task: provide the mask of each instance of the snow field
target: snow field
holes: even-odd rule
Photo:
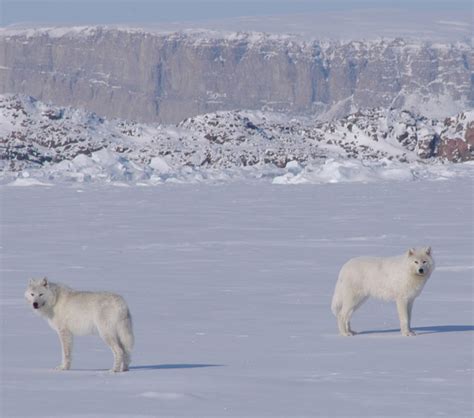
[[[154,187],[55,186],[51,187],[1,187],[1,387],[1,416],[87,417],[212,416],[471,416],[473,409],[473,230],[473,191],[471,178],[455,178],[444,181],[425,181],[282,186],[266,184],[195,185],[167,184]],[[28,278],[47,274],[51,281],[59,281],[78,289],[115,291],[126,298],[133,314],[136,340],[131,372],[117,375],[109,374],[113,356],[98,337],[76,337],[71,372],[51,371],[60,361],[59,341],[46,322],[35,316],[22,297]],[[352,338],[339,337],[329,305],[339,269],[348,258],[359,255],[392,255],[420,245],[432,245],[437,268],[414,306],[413,325],[418,337],[400,337],[395,305],[371,300],[356,312],[352,324],[361,334]]]

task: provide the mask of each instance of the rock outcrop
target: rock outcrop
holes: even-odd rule
[[[323,122],[308,118],[290,118],[281,114],[257,111],[223,111],[191,117],[174,126],[166,126],[117,120],[108,120],[82,110],[47,105],[28,96],[0,95],[0,166],[4,171],[13,172],[31,168],[50,167],[82,157],[94,158],[94,153],[104,151],[124,162],[146,169],[157,164],[180,168],[206,168],[217,170],[251,167],[285,167],[292,162],[303,165],[318,164],[330,159],[376,162],[381,161],[408,162],[423,161],[427,163],[443,160],[460,162],[474,159],[473,133],[474,129],[474,112],[468,112],[440,121],[413,114],[408,111],[376,109],[360,111],[337,120]]]

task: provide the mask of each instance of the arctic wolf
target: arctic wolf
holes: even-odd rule
[[[424,286],[434,269],[434,261],[431,255],[431,247],[419,249],[410,249],[404,254],[400,256],[380,258],[372,257],[360,257],[349,260],[341,269],[332,300],[332,311],[337,318],[340,334],[346,336],[354,335],[355,333],[350,326],[350,320],[353,313],[358,308],[370,297],[396,301],[402,335],[407,336],[415,335],[410,326],[412,311],[414,300],[421,292]]]
[[[131,353],[134,341],[131,316],[126,303],[122,297],[113,293],[76,291],[62,285],[49,282],[46,277],[42,279],[31,279],[25,292],[25,296],[35,312],[46,319],[51,327],[57,332],[62,346],[62,364],[56,368],[62,370],[70,370],[73,335],[85,335],[97,333],[112,350],[114,357],[114,363],[111,371],[116,372],[127,371],[131,360]]]

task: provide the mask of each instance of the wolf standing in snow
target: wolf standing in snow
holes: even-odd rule
[[[407,336],[415,335],[410,326],[412,311],[414,300],[421,292],[424,286],[434,269],[434,261],[431,255],[431,247],[420,249],[410,249],[401,256],[380,258],[372,257],[360,257],[354,258],[345,263],[341,269],[332,300],[332,311],[337,318],[340,335],[349,336],[356,334],[350,326],[350,320],[353,313],[358,308],[370,297],[396,301],[402,335]]]
[[[112,293],[76,291],[62,285],[49,282],[46,277],[42,279],[31,279],[25,292],[25,297],[36,313],[45,318],[49,324],[58,334],[62,348],[62,364],[56,368],[62,370],[70,370],[73,335],[85,335],[97,333],[112,350],[114,357],[113,372],[128,371],[131,358],[131,353],[134,341],[131,316],[127,304],[121,296]]]

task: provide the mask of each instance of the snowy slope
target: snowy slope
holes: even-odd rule
[[[157,188],[78,186],[27,189],[2,186],[0,227],[2,234],[1,289],[1,417],[115,417],[224,416],[246,417],[277,416],[470,417],[473,412],[473,337],[472,180],[454,179],[442,182],[434,181],[281,187],[266,184],[213,186],[168,184]],[[105,371],[112,365],[111,353],[96,337],[77,337],[71,372],[53,372],[60,359],[59,341],[47,324],[33,313],[22,298],[28,277],[45,275],[79,289],[108,289],[125,295],[134,316],[136,343],[131,372],[114,376]],[[368,301],[354,317],[353,326],[362,334],[351,338],[339,337],[329,304],[339,268],[347,258],[363,254],[388,255],[400,253],[411,246],[432,244],[438,268],[415,303],[413,325],[419,336],[411,338],[399,336],[395,305]]]
[[[474,112],[465,112],[443,121],[425,118],[406,111],[375,109],[357,112],[341,119],[325,122],[304,118],[290,118],[279,113],[247,111],[222,111],[189,118],[175,126],[148,125],[118,120],[108,120],[82,110],[47,105],[26,96],[6,95],[0,97],[0,163],[3,168],[2,183],[10,182],[16,179],[33,178],[40,182],[76,181],[81,182],[125,182],[131,184],[155,184],[165,182],[193,182],[264,178],[280,182],[317,182],[361,180],[366,181],[383,178],[406,179],[429,175],[436,177],[447,171],[460,172],[463,168],[440,164],[445,161],[467,161],[473,159],[474,139]]]

